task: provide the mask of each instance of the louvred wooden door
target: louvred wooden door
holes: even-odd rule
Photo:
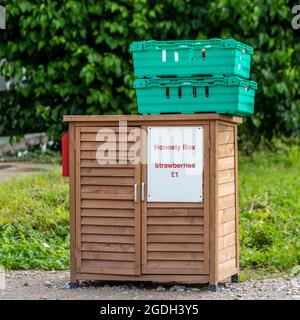
[[[120,127],[78,127],[76,131],[76,223],[76,271],[86,273],[130,275],[139,275],[141,270],[140,247],[141,242],[140,229],[140,182],[141,165],[135,162],[137,154],[131,150],[139,133],[140,128],[128,128],[127,137],[128,142],[119,142]],[[101,162],[110,158],[112,163]],[[108,146],[110,151],[104,151]]]
[[[203,125],[203,195],[203,201],[198,203],[174,202],[147,202],[147,177],[148,173],[146,164],[142,164],[142,180],[145,185],[145,201],[142,202],[142,274],[183,274],[187,275],[198,274],[209,274],[209,125]],[[187,189],[192,187],[187,185]],[[148,155],[149,150],[147,150],[147,159]]]

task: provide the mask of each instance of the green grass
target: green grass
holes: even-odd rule
[[[300,264],[300,148],[294,145],[287,148],[282,147],[276,152],[257,152],[251,157],[240,156],[239,167],[240,219],[241,253],[241,267],[250,271],[243,274],[252,274],[251,270],[256,269],[262,276],[265,272],[280,273]],[[68,180],[61,177],[61,171],[59,167],[45,173],[39,173],[0,184],[0,263],[7,269],[23,268],[62,269],[69,267],[69,209]]]
[[[69,267],[69,201],[67,180],[61,177],[61,168],[56,166],[50,171],[15,179],[5,183],[0,183],[0,264],[9,269],[21,268],[26,269],[35,268],[48,269],[64,269]]]
[[[278,271],[287,270],[296,265],[300,264],[300,148],[294,145],[287,148],[282,147],[275,152],[257,152],[251,157],[240,157],[239,164],[240,218],[241,260],[241,267],[246,268],[250,267],[263,268],[271,271],[280,270]]]

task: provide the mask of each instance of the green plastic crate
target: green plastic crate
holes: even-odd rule
[[[154,114],[177,113],[188,114],[206,112],[213,112],[240,116],[251,115],[254,111],[254,99],[257,86],[256,82],[242,79],[238,77],[221,77],[199,78],[175,78],[169,79],[163,78],[141,79],[134,81],[134,87],[136,90],[138,109],[139,114]]]
[[[234,75],[246,78],[250,78],[250,63],[253,52],[253,48],[249,46],[232,39],[221,39],[216,38],[208,40],[193,40],[171,41],[154,41],[156,40],[134,42],[130,45],[130,49],[133,55],[134,70],[135,76],[139,78],[156,77],[187,77],[203,75]]]

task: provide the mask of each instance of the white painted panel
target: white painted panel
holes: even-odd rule
[[[147,187],[147,202],[202,202],[203,186],[203,140],[204,132],[203,127],[178,127],[173,126],[169,127],[148,127],[147,155]]]

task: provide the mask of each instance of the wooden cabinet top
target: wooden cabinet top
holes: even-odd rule
[[[229,122],[238,124],[242,123],[243,119],[241,117],[237,117],[224,115],[213,113],[203,113],[201,114],[174,114],[152,115],[65,115],[63,119],[66,122],[116,122],[120,121],[137,122],[154,122],[183,121],[190,121],[217,120]]]

